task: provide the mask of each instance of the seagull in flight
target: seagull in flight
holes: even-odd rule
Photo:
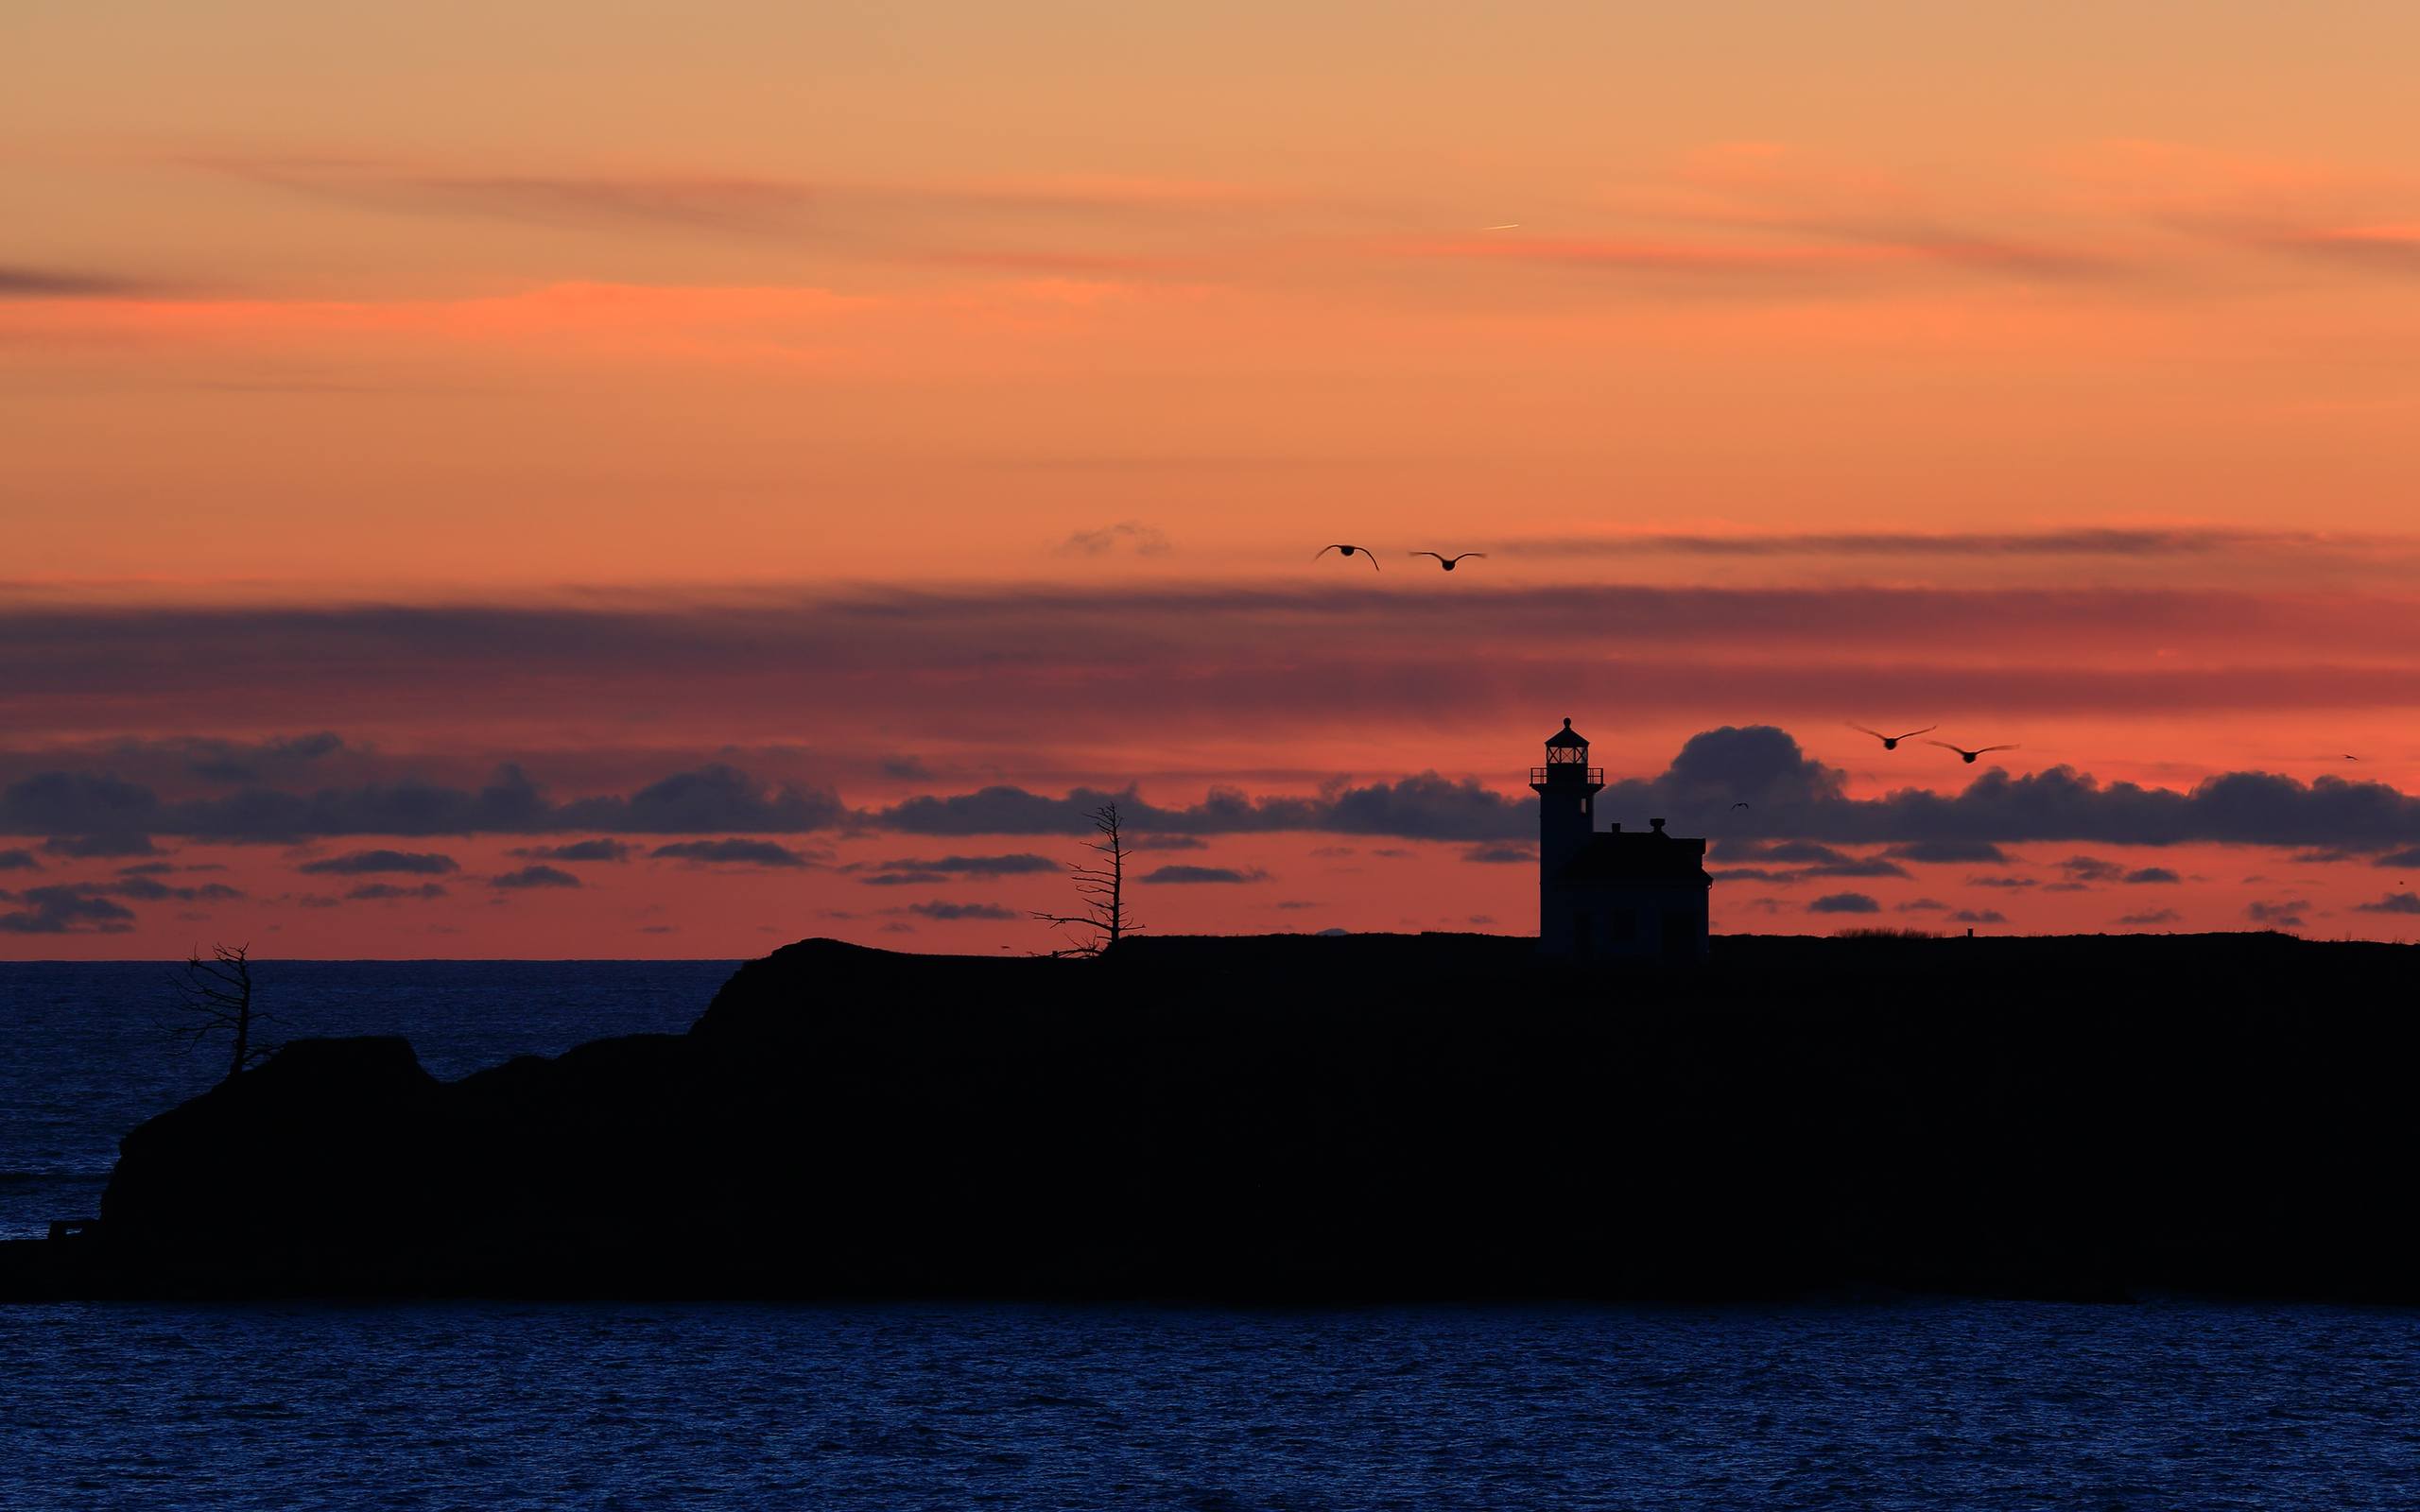
[[[2014,744],[1989,746],[1977,750],[1968,750],[1945,742],[1934,740],[1926,743],[1954,751],[1960,755],[1964,763],[1971,765],[1975,763],[1979,755],[1995,751],[2019,748]]]
[[[1748,802],[1744,800],[1735,801],[1731,806],[1732,810],[1750,809],[1752,805]]]
[[[1327,551],[1339,551],[1343,557],[1350,558],[1358,554],[1367,558],[1374,570],[1380,570],[1374,550],[1350,544],[1335,543],[1322,548],[1319,553],[1315,553],[1315,560],[1324,556]]]
[[[1885,735],[1880,732],[1852,722],[1847,727],[1860,731],[1879,740],[1886,750],[1894,750],[1901,741],[1927,733],[1939,727],[1933,726],[1897,735]]]
[[[1420,551],[1408,554],[1413,556],[1428,556],[1437,559],[1444,571],[1453,572],[1460,561],[1467,558],[1484,558],[1486,554],[1479,552],[1467,552],[1449,558],[1433,551]]]

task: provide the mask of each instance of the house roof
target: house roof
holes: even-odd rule
[[[1562,868],[1558,880],[1566,883],[1696,883],[1710,885],[1711,879],[1703,868],[1705,841],[1669,836],[1659,830],[1645,832],[1595,833]]]

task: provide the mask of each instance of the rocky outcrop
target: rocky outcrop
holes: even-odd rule
[[[740,969],[688,1034],[608,1040],[437,1083],[399,1040],[309,1041],[130,1134],[93,1238],[4,1246],[0,1295],[1174,1295],[1234,1297],[1760,1295],[1852,1284],[2102,1297],[2151,1287],[2420,1299],[2420,1264],[2397,1196],[2420,1139],[2403,1086],[2412,1049],[2410,949],[2246,936],[2044,940],[1723,940],[1702,973],[1589,972],[1539,966],[1521,942],[1461,936],[1132,940],[1100,962],[907,956],[810,940]]]

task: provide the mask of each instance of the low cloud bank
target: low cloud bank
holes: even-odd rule
[[[763,835],[871,830],[931,837],[1089,834],[1091,811],[1114,799],[1145,845],[1180,845],[1201,836],[1293,832],[1448,841],[1477,848],[1534,838],[1536,799],[1432,772],[1362,784],[1338,783],[1312,795],[1261,795],[1216,787],[1198,802],[1166,805],[1136,791],[1080,786],[1056,796],[1005,784],[854,810],[830,789],[765,782],[727,765],[707,765],[621,794],[555,800],[515,765],[477,790],[411,781],[306,792],[250,784],[229,793],[172,799],[105,771],[65,769],[38,773],[0,788],[0,835],[107,835],[147,848],[149,835],[239,843],[369,835]],[[1612,782],[1598,804],[1605,818],[1634,824],[1660,816],[1676,833],[1725,835],[1724,859],[1783,861],[1803,876],[1904,876],[1904,862],[2002,861],[2001,844],[2036,841],[2156,847],[2198,842],[2332,850],[2400,863],[2420,852],[2420,800],[2384,782],[2323,776],[2309,782],[2264,772],[2226,772],[2185,791],[2102,782],[2066,765],[2020,775],[1991,767],[1956,793],[1909,787],[1873,799],[1847,797],[1845,773],[1810,758],[1788,731],[1770,726],[1724,727],[1691,736],[1664,773]],[[961,876],[1042,868],[1030,858],[943,857],[915,869]],[[2127,872],[2078,856],[2075,878],[2151,885],[2174,880],[2160,868]],[[566,848],[559,859],[600,859],[629,852],[604,838]],[[1885,856],[1858,858],[1824,847],[1884,845]]]

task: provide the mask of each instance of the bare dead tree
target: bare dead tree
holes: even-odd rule
[[[182,1021],[168,1027],[183,1040],[188,1053],[210,1036],[223,1032],[233,1037],[232,1056],[225,1081],[269,1056],[273,1048],[254,1041],[253,1027],[278,1022],[252,1007],[253,983],[250,968],[248,944],[232,947],[215,944],[211,958],[206,960],[197,947],[173,980],[186,1011]]]
[[[1096,957],[1105,953],[1126,935],[1139,931],[1123,901],[1123,866],[1130,850],[1122,841],[1121,817],[1115,801],[1104,804],[1088,816],[1100,838],[1088,847],[1104,858],[1103,864],[1071,866],[1070,873],[1083,906],[1075,916],[1035,911],[1033,918],[1055,928],[1085,930],[1088,935],[1048,954],[1055,957]]]

